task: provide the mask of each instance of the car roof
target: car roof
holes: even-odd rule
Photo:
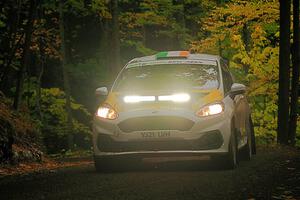
[[[188,55],[183,59],[192,60],[213,60],[211,61],[220,60],[221,58],[221,57],[217,55],[207,54],[198,54],[188,53]],[[127,64],[134,63],[148,61],[155,61],[161,59],[156,56],[160,53],[153,55],[136,58],[133,59]],[[178,54],[184,51],[168,51],[164,53],[171,54]],[[174,59],[178,58],[179,59],[184,57],[177,56],[173,56],[171,57],[165,57],[164,59],[168,60],[169,59]],[[161,53],[163,52],[159,52]]]

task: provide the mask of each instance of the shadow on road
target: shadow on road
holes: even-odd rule
[[[138,163],[136,162],[132,162],[128,161],[125,163],[118,163],[117,166],[113,166],[111,170],[99,171],[93,170],[92,173],[117,173],[136,172],[140,172],[167,171],[171,172],[178,171],[215,171],[224,170],[225,168],[221,163],[213,160],[207,160],[203,161],[178,161],[156,162],[147,162],[143,161]]]

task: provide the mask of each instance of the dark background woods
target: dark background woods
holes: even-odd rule
[[[3,145],[9,141],[16,152],[24,152],[21,147],[25,149],[36,149],[37,155],[41,154],[33,143],[40,144],[47,153],[56,153],[65,152],[69,149],[89,149],[91,136],[91,119],[97,106],[94,91],[97,87],[105,85],[109,86],[117,73],[126,62],[135,57],[152,54],[164,50],[190,50],[196,52],[220,54],[231,61],[231,70],[235,75],[237,81],[248,85],[248,95],[251,103],[256,134],[260,143],[275,143],[277,138],[277,128],[278,82],[288,83],[291,77],[279,78],[279,72],[288,74],[287,60],[289,56],[283,55],[281,65],[287,69],[279,68],[279,33],[280,29],[279,10],[279,2],[275,0],[253,0],[249,1],[237,0],[166,0],[162,1],[156,0],[69,0],[61,1],[15,0],[1,2],[0,27],[0,80],[1,100],[1,119],[7,124],[2,126],[2,135],[14,135],[10,137],[3,136]],[[286,104],[282,116],[289,124],[288,99],[289,93],[287,89],[281,101]],[[299,108],[294,103],[290,114],[299,123]],[[293,144],[299,145],[299,135],[296,135]],[[285,31],[286,46],[290,38],[289,33]],[[299,127],[291,125],[298,134],[300,129]],[[287,54],[289,46],[282,50]],[[294,78],[293,89],[298,79]],[[28,141],[25,145],[22,141]]]

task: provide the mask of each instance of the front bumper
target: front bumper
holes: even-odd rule
[[[185,111],[172,111],[168,110],[156,112],[148,110],[146,111],[140,111],[121,113],[117,120],[108,120],[95,117],[93,129],[93,144],[95,156],[107,156],[130,155],[146,155],[169,154],[183,155],[190,154],[218,154],[227,153],[230,134],[230,119],[226,116],[226,112],[218,115],[201,118],[194,115],[194,113]],[[124,124],[127,120],[135,123]],[[150,122],[146,119],[159,119]],[[130,119],[144,119],[139,121],[135,121]],[[145,137],[145,133],[150,135],[152,137]],[[175,119],[173,123],[167,119]],[[169,130],[173,128],[178,130]]]
[[[217,149],[220,148],[223,143],[223,138],[219,130],[215,130],[217,131],[212,131],[204,133],[202,137],[195,139],[188,140],[182,139],[147,140],[127,141],[116,141],[112,139],[112,137],[106,134],[98,134],[97,142],[96,144],[98,149],[99,149],[103,152],[112,152],[116,153],[125,152],[148,151],[172,151],[189,150],[191,151]]]

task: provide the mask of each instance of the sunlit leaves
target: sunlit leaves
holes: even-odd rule
[[[192,44],[192,49],[198,52],[212,52],[219,53],[220,51],[231,60],[231,67],[235,68],[235,71],[239,70],[238,77],[238,81],[242,82],[248,85],[248,94],[250,98],[252,106],[252,110],[256,133],[265,141],[270,142],[275,139],[277,123],[277,101],[278,79],[278,58],[279,54],[278,33],[279,5],[277,0],[261,1],[252,1],[234,0],[224,6],[215,8],[210,15],[205,21],[203,29],[207,32],[208,37],[201,41],[197,41]]]

